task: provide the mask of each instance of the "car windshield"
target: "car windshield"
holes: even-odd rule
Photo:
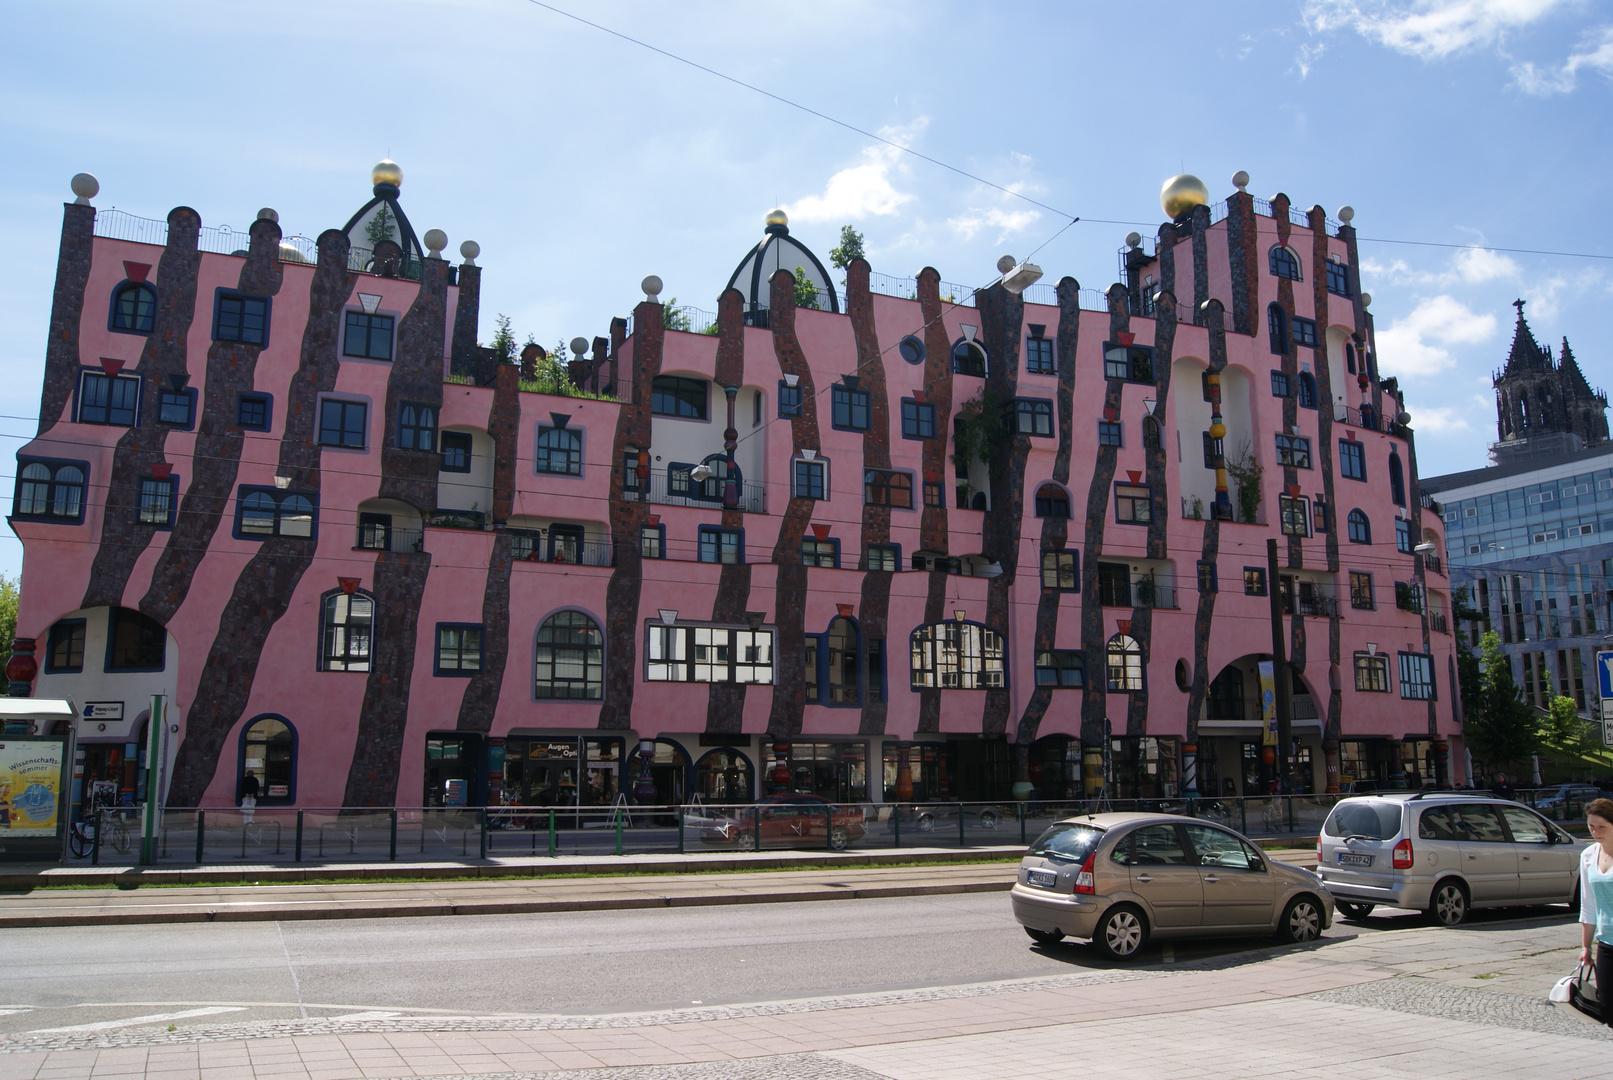
[[[1035,841],[1029,850],[1031,855],[1071,861],[1082,861],[1093,851],[1103,834],[1102,830],[1083,825],[1073,825],[1061,824],[1050,827]]]
[[[1373,839],[1388,839],[1400,832],[1401,808],[1399,804],[1374,800],[1345,800],[1336,805],[1323,826],[1324,835],[1338,837],[1361,836]]]

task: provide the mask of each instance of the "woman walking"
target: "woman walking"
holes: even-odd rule
[[[1580,884],[1582,948],[1579,958],[1580,962],[1594,964],[1599,1002],[1604,1003],[1603,1021],[1613,1027],[1613,1010],[1606,1007],[1608,996],[1613,990],[1613,800],[1598,797],[1586,806],[1587,825],[1593,842],[1583,850],[1580,862]]]

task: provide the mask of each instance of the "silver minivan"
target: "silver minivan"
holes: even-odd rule
[[[1340,800],[1329,813],[1318,840],[1318,872],[1335,898],[1339,912],[1347,919],[1365,918],[1376,905],[1426,911],[1438,924],[1459,925],[1473,908],[1562,903],[1578,904],[1578,860],[1583,843],[1533,810],[1516,803],[1485,795],[1450,792],[1385,792]]]

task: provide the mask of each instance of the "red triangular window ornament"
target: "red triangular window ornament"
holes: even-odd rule
[[[1129,347],[1133,345],[1135,341],[1135,333],[1131,332],[1116,332],[1116,339],[1120,345]]]
[[[356,577],[338,577],[339,585],[343,593],[350,595],[354,594],[360,585],[360,579]]]
[[[1121,635],[1130,636],[1130,632],[1132,625],[1132,620],[1126,619],[1116,621],[1118,630]]]
[[[1128,470],[1127,474],[1132,484],[1141,484],[1142,473],[1140,470]]]
[[[151,264],[143,264],[125,260],[123,264],[127,280],[136,283],[145,283],[152,267]]]
[[[1296,498],[1300,497],[1302,490],[1301,486],[1296,484],[1297,485],[1288,485],[1286,489],[1288,495],[1292,498]]]
[[[111,377],[116,378],[122,369],[125,362],[120,359],[102,357],[101,364],[106,374]]]
[[[819,524],[815,523],[810,526],[817,541],[822,542],[826,541],[829,537],[830,533],[830,526],[825,524]]]

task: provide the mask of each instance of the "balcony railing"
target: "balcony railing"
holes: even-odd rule
[[[1297,614],[1308,617],[1331,618],[1339,613],[1339,605],[1335,597],[1320,589],[1306,590],[1297,594],[1286,591],[1282,593],[1283,613],[1290,615]]]
[[[1100,581],[1099,588],[1100,605],[1128,608],[1178,609],[1176,591],[1173,585],[1160,583],[1151,578],[1145,577],[1122,584],[1118,581]]]
[[[414,553],[423,551],[424,529],[408,529],[376,524],[361,524],[358,529],[356,549]]]
[[[703,482],[690,481],[678,490],[669,490],[667,473],[663,472],[652,472],[649,478],[648,502],[657,504],[706,508],[721,511],[724,507],[724,497],[727,481],[713,479]],[[765,485],[749,481],[736,484],[736,508],[747,513],[766,513]],[[630,486],[624,493],[625,499],[632,500],[645,493],[636,486],[637,477],[634,486]]]
[[[1442,562],[1439,556],[1431,554],[1425,554],[1424,559],[1424,563],[1425,569],[1432,572],[1443,576],[1445,573]]]
[[[515,533],[511,556],[517,561],[608,567],[614,565],[614,544],[610,541],[577,541],[572,536],[548,537],[541,529],[530,532]]]
[[[1431,629],[1441,633],[1449,633],[1447,618],[1444,612],[1436,611],[1429,613],[1429,622]]]

